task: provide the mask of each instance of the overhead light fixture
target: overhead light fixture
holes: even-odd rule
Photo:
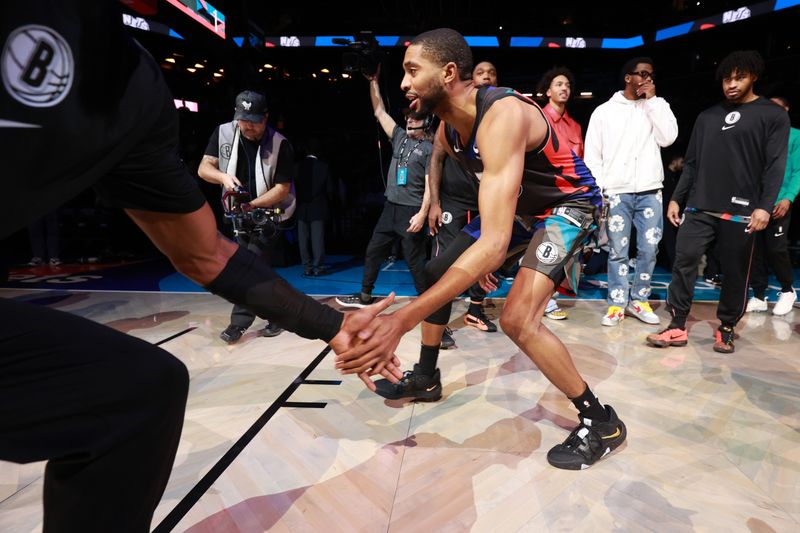
[[[543,95],[543,93],[539,92],[537,92],[536,94],[536,98],[537,97],[541,98]]]
[[[264,72],[263,71],[263,68],[261,68],[257,71],[260,73]]]
[[[347,73],[342,73],[342,78],[346,78],[345,79],[352,77]]]
[[[223,73],[224,71],[224,69],[222,68],[217,69],[219,70],[219,72]]]
[[[274,68],[272,64],[266,63],[268,64],[264,64],[264,68],[270,69]]]
[[[316,73],[312,73],[312,77],[315,78],[317,78],[317,74]]]
[[[165,61],[169,63],[174,63],[176,62],[174,58],[170,57],[168,58],[166,58]]]
[[[191,67],[187,67],[187,69],[186,70],[191,73],[192,73],[196,72],[196,68]]]
[[[320,70],[321,73],[325,73],[326,74],[330,73],[330,70],[326,68],[324,68]]]
[[[223,75],[220,73],[216,72],[212,74],[214,75],[213,76],[217,78],[221,78]]]
[[[580,96],[585,97],[589,97],[593,96],[593,93],[590,91],[586,91],[588,92],[580,92]]]
[[[202,69],[205,68],[205,65],[198,63],[197,63],[193,66],[196,68]]]

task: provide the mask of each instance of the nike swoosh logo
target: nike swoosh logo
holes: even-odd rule
[[[721,128],[723,131],[729,129],[736,127],[734,126],[736,125],[732,125],[728,126],[724,126]]]
[[[774,237],[778,237],[784,235],[784,233],[778,233],[774,234]]]
[[[621,430],[619,426],[618,426],[615,433],[611,435],[607,436],[602,436],[602,439],[610,439],[618,437],[621,435]]]
[[[432,391],[436,388],[436,385],[435,385],[431,387],[426,389],[427,392],[431,392]]]

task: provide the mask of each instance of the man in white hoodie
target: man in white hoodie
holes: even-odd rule
[[[651,291],[651,277],[655,266],[658,244],[662,235],[662,201],[663,171],[660,149],[671,145],[677,137],[678,131],[677,121],[665,99],[656,96],[653,62],[650,58],[638,57],[627,62],[622,71],[623,90],[616,92],[610,100],[596,108],[590,119],[585,141],[585,161],[601,189],[609,207],[607,227],[610,247],[608,265],[608,309],[601,323],[606,326],[616,326],[628,313],[649,324],[658,324],[659,320],[647,301]],[[627,281],[630,231],[635,225],[637,232],[637,254],[633,286]]]

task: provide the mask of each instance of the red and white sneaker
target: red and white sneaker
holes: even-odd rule
[[[653,311],[648,301],[643,301],[633,300],[628,305],[626,309],[626,314],[637,318],[646,324],[656,325],[660,323],[660,319],[658,317]]]
[[[660,332],[648,335],[646,339],[649,344],[656,347],[681,346],[686,346],[688,342],[688,333],[686,329],[676,328],[670,328],[668,327]]]

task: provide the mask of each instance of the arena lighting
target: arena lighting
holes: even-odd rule
[[[593,94],[591,91],[588,91],[584,92],[580,92],[580,96],[586,97],[590,97],[594,95]]]
[[[223,39],[226,37],[225,30],[225,16],[210,4],[204,0],[165,0],[169,3]]]
[[[663,29],[656,31],[655,41],[661,41],[688,34],[693,32],[706,30],[725,25],[749,19],[756,16],[770,13],[793,7],[800,6],[800,0],[772,0],[741,7],[723,12],[712,16]]]
[[[214,77],[219,78],[223,77],[223,74],[218,72],[213,73],[213,75]]]
[[[343,73],[342,76],[342,78],[347,79],[351,77],[348,73]]]
[[[169,57],[165,59],[165,62],[171,63],[175,63],[176,62],[174,58],[170,57]]]
[[[326,68],[324,68],[320,70],[321,73],[325,73],[326,74],[330,73],[330,70]]]
[[[174,99],[175,108],[179,109],[184,108],[191,112],[198,112],[199,108],[198,103],[193,101],[178,99]]]
[[[263,64],[264,68],[270,69],[274,68],[272,64],[266,63],[268,64]]]
[[[191,67],[187,67],[187,69],[186,70],[191,73],[192,73],[196,72],[196,68]]]
[[[143,18],[128,14],[122,14],[123,24],[138,30],[151,32],[176,38],[183,39],[183,37],[166,25],[162,23],[145,19]]]
[[[202,69],[206,66],[200,63],[197,63],[193,66],[196,68]]]
[[[713,28],[719,25],[730,24],[761,15],[800,6],[800,0],[772,0],[730,10],[713,16],[656,31],[655,42],[684,35],[691,32]],[[645,44],[642,34],[628,37],[563,37],[511,36],[508,47],[585,48],[622,49],[637,48]],[[337,46],[333,39],[346,39],[351,40],[353,36],[274,36],[264,38],[264,46],[269,47],[323,47]],[[408,47],[414,36],[379,36],[374,36],[381,47],[401,46]],[[498,36],[464,36],[468,43],[474,47],[500,47]]]

